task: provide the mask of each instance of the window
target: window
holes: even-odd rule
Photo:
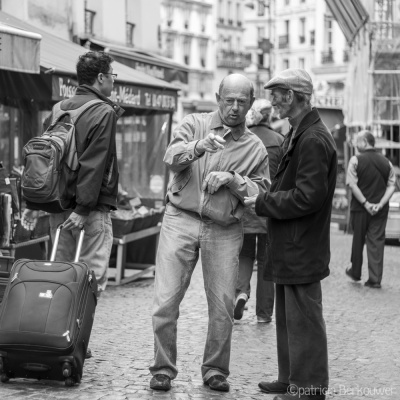
[[[288,69],[289,67],[289,61],[288,59],[284,59],[283,62],[283,69]]]
[[[264,26],[261,26],[257,27],[257,32],[258,40],[263,39],[265,36],[265,28]]]
[[[315,43],[315,30],[311,30],[313,31],[310,31],[310,45],[314,45]]]
[[[189,25],[191,12],[190,9],[184,9],[184,25],[185,29],[189,29]]]
[[[264,55],[262,52],[261,54],[257,54],[258,60],[258,66],[262,68],[263,66],[264,68]]]
[[[232,10],[232,2],[230,1],[228,1],[227,5],[227,9],[228,23],[229,25],[233,25]]]
[[[184,62],[187,65],[191,64],[190,63],[191,44],[191,37],[185,37],[184,40],[183,44]]]
[[[305,69],[305,59],[303,58],[299,58],[299,68],[301,69]]]
[[[332,46],[333,28],[332,30],[333,24],[333,18],[329,16],[325,16],[324,35],[324,49],[329,52],[332,51]]]
[[[240,3],[237,3],[236,6],[236,17],[237,25],[240,26],[241,26],[242,22],[241,24],[241,7]]]
[[[128,22],[126,24],[126,40],[127,44],[133,46],[134,44],[134,32],[135,24]]]
[[[241,51],[241,38],[239,37],[238,36],[236,40],[237,44],[237,51]]]
[[[290,5],[290,0],[285,0],[285,5],[288,6]]]
[[[299,42],[301,43],[305,43],[305,33],[306,19],[304,18],[300,18],[299,25]]]
[[[165,56],[169,58],[174,58],[174,39],[172,35],[168,34],[167,33],[166,41],[166,45]]]
[[[200,41],[200,63],[203,68],[207,67],[206,66],[207,54],[207,49],[208,39],[201,38]]]
[[[166,6],[167,24],[168,27],[171,27],[173,22],[173,17],[174,9],[172,5],[171,4],[167,4]]]
[[[218,18],[220,23],[223,23],[224,21],[223,14],[224,16],[223,5],[223,0],[219,0],[218,5]]]
[[[94,19],[96,13],[93,11],[85,8],[85,33],[88,34],[93,35],[93,31]]]
[[[265,14],[265,0],[258,0],[258,8],[257,15],[260,16],[264,16]]]
[[[207,16],[206,12],[201,12],[200,15],[200,21],[201,27],[200,25],[201,32],[205,32],[206,28],[206,24]]]

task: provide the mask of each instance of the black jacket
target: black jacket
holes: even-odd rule
[[[76,93],[73,97],[62,102],[61,108],[65,110],[76,109],[91,100],[100,99],[105,101],[90,108],[81,115],[76,124],[76,139],[79,162],[80,166],[77,183],[75,212],[82,215],[87,215],[98,206],[105,205],[112,209],[116,209],[119,176],[116,149],[116,121],[122,114],[124,110],[92,87],[88,85],[82,85],[77,88]],[[50,122],[51,114],[44,123],[45,130]]]
[[[283,156],[272,184],[270,193],[261,193],[258,197],[256,203],[256,214],[271,217],[268,225],[267,260],[264,277],[268,280],[272,280],[279,284],[303,284],[319,281],[329,275],[330,249],[330,224],[332,200],[335,188],[337,169],[337,161],[336,146],[331,134],[320,118],[317,110],[313,108],[302,120],[293,138],[291,146]],[[284,150],[287,138],[281,148]]]

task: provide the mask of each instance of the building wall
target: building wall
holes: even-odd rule
[[[187,113],[198,111],[209,111],[215,107],[215,101],[213,83],[215,64],[214,36],[215,28],[213,13],[213,0],[202,1],[194,0],[163,0],[161,8],[162,45],[163,55],[189,67],[189,81],[187,85],[181,85],[180,106],[175,120],[181,119]]]

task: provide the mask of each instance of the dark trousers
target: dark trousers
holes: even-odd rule
[[[277,341],[278,365],[278,381],[296,385],[300,388],[327,388],[329,380],[328,375],[328,359],[326,329],[322,311],[322,294],[320,281],[315,283],[296,285],[286,285],[276,284],[276,306],[275,310]]]
[[[369,281],[373,283],[381,283],[383,271],[384,248],[385,242],[385,231],[388,214],[388,209],[384,209],[372,216],[366,211],[351,212],[351,220],[353,232],[352,252],[351,257],[352,269],[352,273],[355,278],[361,279],[363,259],[363,251],[364,245],[366,242],[368,263]]]
[[[246,293],[249,298],[251,289],[250,282],[253,271],[254,263],[255,259],[257,259],[257,277],[256,300],[256,315],[265,318],[271,317],[273,313],[274,301],[274,283],[270,281],[265,281],[263,278],[265,263],[266,239],[266,234],[260,233],[249,234],[244,234],[243,244],[239,258],[239,271],[236,292],[236,297],[241,293]]]

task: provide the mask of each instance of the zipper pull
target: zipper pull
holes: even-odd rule
[[[18,272],[16,273],[15,274],[12,279],[11,282],[11,283],[15,281],[14,280],[18,277]]]
[[[61,336],[66,337],[67,341],[70,342],[69,330],[67,331]]]

